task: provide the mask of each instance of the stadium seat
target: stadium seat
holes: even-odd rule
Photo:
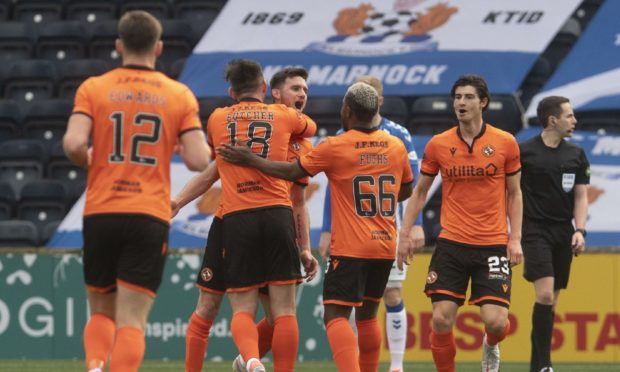
[[[441,206],[441,186],[429,200],[424,207],[422,212],[423,218],[423,227],[425,234],[426,246],[434,245],[441,230],[440,218]]]
[[[0,21],[5,21],[9,19],[10,19],[11,13],[11,7],[14,1],[12,0],[0,0]]]
[[[0,63],[3,65],[17,60],[30,59],[33,55],[34,47],[36,39],[36,31],[34,26],[28,23],[23,22],[3,21],[0,24]]]
[[[47,155],[44,145],[36,140],[27,140],[21,139],[19,140],[6,141],[0,144],[0,182],[6,182],[10,184],[14,191],[15,195],[19,195],[23,185],[31,181],[41,179],[43,176],[44,165],[47,160]]]
[[[172,79],[178,80],[179,77],[184,67],[186,60],[186,58],[182,58],[177,60],[172,63],[169,69],[169,77],[174,78]]]
[[[21,190],[19,200],[17,207],[17,218],[23,220],[32,221],[36,226],[38,231],[42,232],[46,224],[51,221],[62,220],[67,210],[68,193],[66,187],[62,182],[55,180],[38,180],[25,184]]]
[[[66,6],[66,19],[78,21],[87,23],[91,23],[112,20],[116,19],[116,16],[118,8],[118,1],[114,0],[103,1],[97,0],[69,0]]]
[[[93,59],[76,59],[59,65],[58,74],[57,94],[58,98],[69,99],[73,99],[80,84],[89,77],[100,75],[110,70],[111,68],[110,64],[105,60]]]
[[[180,59],[188,57],[191,53],[195,42],[192,39],[192,28],[190,24],[183,20],[161,20],[163,30],[162,33],[162,39],[164,46],[162,55],[157,59],[160,61],[168,68],[172,66],[172,63]]]
[[[227,2],[224,0],[219,1],[189,0],[177,0],[173,2],[175,17],[178,18],[187,20],[194,24],[206,25],[207,29],[217,17],[223,6]]]
[[[117,27],[118,21],[103,21],[93,25],[92,28],[90,41],[88,45],[88,57],[107,61],[113,67],[119,66],[121,63],[120,55],[115,51],[115,41],[118,37]]]
[[[406,122],[408,118],[408,113],[406,104],[402,97],[393,97],[385,96],[383,104],[380,109],[381,113],[381,116],[385,117],[401,125],[406,126]]]
[[[412,134],[427,135],[433,135],[444,131],[456,125],[456,117],[453,110],[453,103],[451,97],[447,96],[423,96],[416,98],[412,105],[409,124],[409,129]]]
[[[609,134],[616,135],[620,134],[620,110],[593,110],[595,111],[576,112],[577,123],[576,128],[580,130],[595,132],[599,134]]]
[[[86,171],[85,169],[74,164],[67,158],[64,152],[61,140],[53,145],[50,154],[50,159],[47,167],[46,174],[48,178],[63,182],[67,187],[69,194],[69,199],[75,199],[74,190],[76,184],[86,181]],[[81,194],[81,190],[78,195]]]
[[[15,220],[8,221],[0,221],[0,246],[5,247],[35,247],[39,245],[39,235],[36,227],[31,221]]]
[[[544,56],[540,56],[537,60],[532,68],[529,72],[521,86],[520,91],[520,100],[525,108],[527,107],[534,95],[538,93],[552,74],[551,64],[549,62]]]
[[[25,137],[38,140],[47,147],[48,153],[54,143],[61,141],[66,129],[66,126],[73,107],[73,101],[64,99],[51,99],[34,102],[23,118],[23,133]]]
[[[54,94],[55,82],[57,77],[54,62],[43,60],[25,60],[15,62],[8,67],[7,74],[3,88],[4,98],[15,100],[22,107],[38,100],[53,98]]]
[[[17,199],[12,186],[6,182],[0,182],[0,220],[7,220],[13,218]]]
[[[18,104],[12,100],[0,100],[0,143],[5,141],[19,138],[21,134],[20,128],[21,122],[21,117]]]
[[[547,48],[543,53],[543,56],[548,59],[552,66],[554,72],[572,48],[581,34],[581,27],[578,21],[574,18],[569,18],[557,34],[552,40]]]
[[[523,126],[523,109],[520,102],[516,96],[510,95],[493,95],[487,109],[483,113],[484,121],[494,126],[514,134],[521,130]]]
[[[337,97],[311,97],[308,101],[304,112],[315,121],[318,127],[317,135],[335,135],[338,130],[342,127],[340,116],[340,114],[342,103],[342,99]]]
[[[62,220],[56,220],[54,221],[50,221],[45,224],[43,228],[40,232],[40,245],[45,245],[49,240],[55,233],[62,222]]]
[[[577,10],[575,11],[574,16],[578,21],[582,29],[586,29],[585,28],[589,23],[592,18],[598,11],[598,10],[605,0],[584,0],[579,6]]]
[[[121,0],[120,11],[121,16],[126,12],[130,10],[143,10],[148,12],[160,20],[168,19],[170,15],[170,4],[168,0]]]
[[[63,1],[30,0],[20,0],[15,2],[13,10],[13,20],[28,22],[37,24],[58,21],[62,19],[63,7]]]
[[[38,27],[38,40],[36,44],[35,56],[38,58],[61,62],[76,59],[84,58],[86,54],[86,30],[81,22],[75,21],[62,21],[43,24]]]

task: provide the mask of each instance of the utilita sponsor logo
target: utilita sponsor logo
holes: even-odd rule
[[[444,177],[472,177],[491,176],[495,176],[497,172],[497,167],[493,163],[489,163],[484,167],[477,167],[473,165],[467,165],[455,166],[446,169]]]

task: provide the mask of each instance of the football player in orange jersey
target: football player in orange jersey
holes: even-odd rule
[[[138,371],[145,351],[144,327],[162,277],[166,257],[170,214],[170,163],[176,143],[180,144],[182,157],[190,170],[203,170],[209,162],[209,153],[198,117],[198,103],[187,87],[154,70],[155,61],[162,51],[161,25],[154,17],[143,11],[131,11],[124,14],[119,21],[116,49],[122,55],[123,65],[103,75],[87,79],[78,89],[73,110],[63,141],[65,153],[76,164],[88,168],[87,189],[83,224],[84,250],[83,256],[85,281],[87,286],[90,317],[84,330],[84,343],[87,370],[102,371],[109,359],[109,371]],[[91,140],[92,150],[87,149]]]
[[[471,294],[469,303],[480,306],[480,314],[485,327],[483,346],[482,370],[486,372],[499,371],[500,358],[498,344],[509,332],[508,308],[510,304],[511,266],[521,263],[523,255],[521,246],[522,198],[520,183],[520,165],[518,144],[512,135],[483,121],[482,112],[488,107],[490,96],[486,82],[478,75],[464,75],[454,83],[451,94],[459,125],[431,138],[424,151],[420,178],[408,203],[400,233],[397,262],[399,267],[407,263],[415,249],[411,234],[411,228],[415,218],[423,208],[427,194],[435,176],[441,171],[442,181],[441,230],[430,264],[425,290],[432,303],[433,309],[431,347],[437,371],[454,372],[456,348],[452,331],[458,308],[463,305],[468,284],[471,277]],[[508,231],[507,215],[510,221],[510,235]]]
[[[214,219],[210,229],[202,267],[197,278],[197,286],[200,290],[197,306],[190,319],[186,339],[186,371],[198,371],[202,370],[204,356],[208,345],[208,337],[211,326],[217,316],[225,290],[225,283],[221,258],[221,210]],[[275,103],[280,103],[303,112],[307,101],[307,71],[302,68],[287,68],[275,73],[270,82],[271,94]],[[298,244],[303,258],[306,280],[314,278],[318,269],[318,262],[310,255],[308,215],[304,192],[309,179],[303,178],[291,184],[291,197]],[[173,216],[184,206],[204,193],[219,178],[216,163],[212,163],[206,170],[193,178],[172,200]],[[271,348],[271,341],[273,333],[273,319],[269,310],[269,299],[265,296],[261,296],[261,301],[268,317],[260,321],[257,326],[259,335],[259,353],[262,358]],[[289,144],[289,158],[298,158],[300,150],[306,152],[311,144],[305,138],[294,137]],[[236,371],[245,371],[246,363],[239,354],[233,364]]]
[[[371,86],[364,83],[355,83],[349,88],[344,98],[341,113],[342,123],[345,133],[334,137],[329,137],[310,152],[294,162],[270,161],[253,154],[244,146],[234,146],[225,144],[217,149],[219,155],[226,160],[259,169],[269,175],[290,180],[324,171],[329,179],[333,209],[331,258],[324,282],[323,299],[325,307],[324,320],[331,349],[339,371],[377,371],[381,341],[380,329],[376,316],[379,304],[386,286],[396,251],[396,227],[395,222],[396,202],[408,198],[412,190],[413,176],[404,144],[397,138],[381,130],[373,121],[379,107],[378,92]],[[357,340],[348,321],[352,307],[356,307]]]

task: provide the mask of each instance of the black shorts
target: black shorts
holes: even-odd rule
[[[554,277],[554,289],[557,290],[567,288],[573,255],[572,246],[572,236],[575,232],[571,222],[560,223],[540,222],[541,221],[524,220],[522,232],[522,244],[524,256],[524,278],[531,282],[544,277]]]
[[[109,293],[115,291],[117,283],[123,284],[154,297],[162,279],[167,250],[169,225],[158,219],[146,215],[126,214],[100,214],[83,217],[83,237],[84,241],[83,258],[83,267],[86,285],[90,290],[102,293]]]
[[[510,303],[512,271],[508,259],[505,245],[491,246],[480,246],[468,245],[444,239],[438,239],[429,267],[425,288],[426,295],[430,297],[432,302],[446,300],[455,301],[460,307],[464,303],[469,282],[471,277],[471,295],[468,303],[477,305],[492,304],[509,307]]]
[[[210,227],[206,244],[201,268],[197,277],[196,284],[199,289],[216,294],[224,294],[226,290],[226,282],[223,259],[222,238],[222,218],[214,217]]]
[[[296,243],[292,210],[287,207],[272,207],[257,210],[245,211],[226,215],[223,219],[223,231],[224,265],[228,291],[242,291],[260,287],[271,284],[293,284],[302,282],[299,252]]]
[[[393,260],[352,258],[348,257],[331,256],[329,260],[327,271],[325,275],[323,291],[323,303],[347,306],[361,306],[364,300],[379,302],[383,296],[388,280],[392,266]]]

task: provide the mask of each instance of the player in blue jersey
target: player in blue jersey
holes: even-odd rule
[[[384,300],[386,307],[386,330],[391,359],[390,372],[403,372],[403,359],[406,345],[407,317],[402,296],[402,283],[406,277],[406,269],[404,265],[403,270],[399,270],[394,262],[384,296]],[[402,126],[393,122],[377,113],[374,121],[379,128],[399,138],[405,146],[408,152],[410,165],[415,179],[417,179],[418,171],[418,159],[408,130]],[[325,198],[323,224],[319,246],[319,252],[324,261],[327,259],[331,242],[331,205],[329,188],[327,188]],[[412,233],[414,237],[416,248],[424,245],[425,239],[422,223],[422,218],[420,213],[412,229]],[[383,87],[380,80],[373,76],[365,75],[358,78],[356,82],[362,82],[370,85],[376,89],[379,94],[379,104],[383,104]],[[401,204],[397,220],[400,221],[404,209]],[[342,128],[337,134],[343,133]]]

